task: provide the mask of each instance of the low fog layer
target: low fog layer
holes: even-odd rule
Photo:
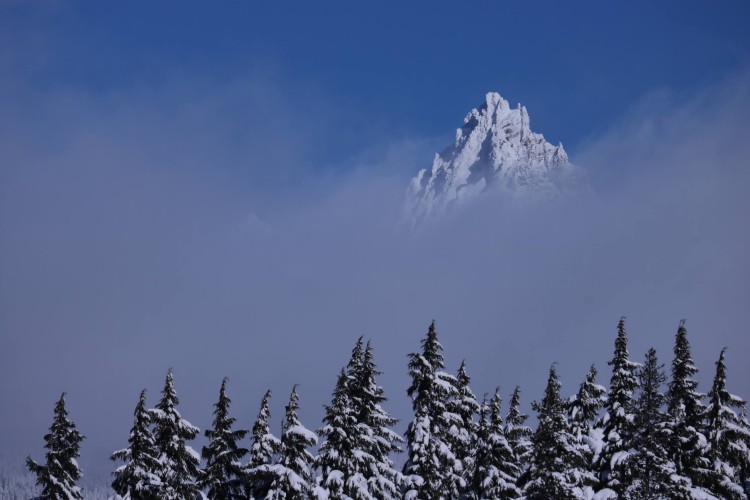
[[[173,367],[183,416],[205,430],[223,377],[228,376],[234,414],[244,428],[252,425],[264,390],[273,389],[272,412],[278,419],[294,383],[300,383],[301,417],[308,427],[317,428],[339,370],[360,334],[372,340],[391,412],[404,423],[410,418],[406,364],[434,317],[451,372],[465,359],[478,397],[500,385],[506,400],[514,385],[522,385],[525,407],[541,396],[549,364],[558,361],[565,394],[573,394],[592,361],[606,386],[617,321],[627,315],[631,355],[638,362],[651,345],[668,364],[677,323],[684,317],[705,391],[721,347],[728,346],[729,390],[750,398],[750,372],[745,313],[750,292],[748,214],[750,77],[743,73],[684,99],[659,91],[634,104],[632,113],[570,155],[574,162],[588,169],[595,196],[586,201],[519,207],[491,198],[411,234],[398,224],[407,181],[452,134],[446,123],[446,138],[404,138],[330,165],[319,165],[325,149],[335,148],[341,117],[326,103],[299,105],[299,95],[275,92],[272,85],[253,80],[220,87],[212,82],[87,97],[58,91],[34,96],[7,83],[0,128],[0,418],[0,448],[6,458],[21,461],[28,453],[38,457],[57,396],[67,390],[69,414],[86,436],[81,464],[95,475],[110,470],[109,453],[125,445],[139,391],[148,387],[150,404],[156,404],[167,369]]]

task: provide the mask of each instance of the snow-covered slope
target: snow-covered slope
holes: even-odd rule
[[[473,110],[465,117],[463,126],[457,130],[454,143],[440,154],[436,154],[431,169],[422,169],[412,180],[408,189],[406,203],[406,216],[414,222],[437,215],[466,202],[489,190],[507,191],[515,200],[557,199],[588,192],[588,184],[585,172],[570,163],[562,144],[555,146],[547,142],[542,135],[531,131],[529,118],[526,108],[520,105],[512,109],[499,93],[489,92],[482,107]]]

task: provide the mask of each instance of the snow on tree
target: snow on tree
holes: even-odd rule
[[[402,490],[405,499],[424,498],[436,499],[445,498],[458,498],[460,490],[464,488],[461,466],[449,444],[447,437],[449,425],[453,418],[448,412],[447,405],[449,400],[455,396],[455,378],[442,371],[444,365],[442,345],[438,342],[434,319],[426,336],[421,342],[422,352],[409,354],[409,371],[412,381],[407,393],[412,400],[414,419],[409,424],[406,432],[408,455],[404,468],[404,479]]]
[[[667,450],[669,433],[664,424],[666,418],[663,409],[666,399],[661,389],[666,380],[662,365],[658,361],[655,350],[651,348],[646,354],[645,361],[638,372],[640,392],[635,402],[635,433],[633,437],[633,451],[624,463],[629,481],[623,489],[623,498],[631,500],[684,499],[692,498],[690,492],[690,482],[676,473],[674,463],[670,460]]]
[[[726,387],[726,378],[725,347],[716,363],[716,371],[711,390],[708,394],[710,400],[706,414],[707,420],[706,434],[708,441],[708,457],[715,473],[714,482],[711,486],[712,491],[728,499],[747,499],[748,493],[745,488],[750,470],[750,425],[746,419],[747,403],[739,397],[729,393]]]
[[[697,391],[698,382],[693,377],[698,371],[692,359],[684,320],[681,320],[676,334],[672,367],[672,379],[668,386],[667,401],[668,418],[666,424],[671,434],[668,450],[678,475],[689,478],[694,488],[701,488],[716,482],[715,474],[706,453],[707,440],[702,431],[706,409],[701,400],[705,396]]]
[[[360,471],[362,461],[373,462],[372,457],[368,456],[360,447],[361,443],[358,436],[357,419],[349,392],[349,379],[344,369],[342,369],[336,383],[331,404],[325,406],[324,426],[317,431],[323,442],[319,447],[316,465],[321,471],[318,481],[320,488],[324,489],[330,498],[353,498],[358,499],[371,498],[367,487],[367,483]]]
[[[358,339],[347,366],[340,372],[319,433],[322,438],[317,461],[309,451],[318,437],[299,422],[297,386],[292,389],[279,440],[269,432],[269,390],[264,396],[252,433],[251,451],[238,446],[248,431],[232,429],[237,421],[229,416],[230,399],[223,379],[203,453],[207,468],[199,470],[200,458],[186,443],[197,436],[199,430],[180,417],[171,369],[167,374],[161,400],[154,409],[147,409],[145,391],[140,394],[126,448],[113,453],[110,459],[125,462],[113,472],[112,489],[124,500],[192,500],[197,498],[332,499],[474,499],[498,498],[603,500],[608,499],[747,500],[750,496],[750,428],[745,401],[727,391],[725,349],[720,353],[707,408],[697,390],[696,373],[683,320],[677,331],[668,393],[662,391],[667,378],[653,348],[648,351],[643,366],[629,360],[624,318],[618,324],[609,394],[597,382],[593,364],[575,395],[563,403],[556,366],[551,366],[543,400],[532,405],[538,416],[538,426],[532,434],[520,409],[520,388],[513,390],[508,413],[503,423],[499,390],[478,405],[463,361],[455,377],[444,372],[443,350],[432,322],[418,352],[409,355],[410,395],[414,416],[406,432],[408,455],[402,474],[395,470],[391,458],[403,440],[392,428],[398,422],[381,407],[387,400],[376,379],[380,374],[374,362],[371,344]],[[76,484],[82,475],[76,461],[82,436],[67,418],[64,393],[55,406],[55,419],[46,438],[46,464],[40,465],[28,457],[26,464],[31,473],[7,478],[0,464],[0,498],[27,498],[41,485],[43,499],[83,499],[82,489]],[[107,498],[94,486],[85,497]],[[322,472],[314,482],[313,466]],[[240,460],[249,453],[249,461],[244,467]]]
[[[571,431],[580,443],[587,443],[590,432],[594,426],[599,416],[600,411],[604,406],[606,402],[606,389],[602,386],[596,383],[597,369],[592,365],[584,380],[580,385],[577,394],[571,397],[566,405]]]
[[[353,349],[349,360],[346,367],[346,373],[349,375],[356,373],[360,370],[363,362],[364,356],[364,340],[361,335],[357,340]]]
[[[571,456],[573,468],[571,472],[575,478],[575,483],[583,490],[589,489],[593,492],[593,488],[598,482],[598,478],[592,471],[592,465],[595,451],[599,452],[600,434],[593,428],[600,411],[606,402],[606,391],[603,386],[596,383],[597,369],[592,365],[584,380],[580,385],[577,394],[571,397],[565,405],[567,412],[569,431],[572,437],[572,443],[577,452]]]
[[[156,499],[160,484],[158,473],[160,466],[156,445],[150,430],[152,422],[152,414],[146,407],[146,391],[142,390],[134,412],[134,423],[131,429],[128,441],[128,447],[112,453],[111,460],[119,460],[125,462],[113,472],[114,479],[112,483],[112,489],[125,500],[145,500]]]
[[[54,418],[49,433],[44,436],[46,452],[45,456],[46,460],[44,466],[28,457],[26,463],[29,470],[36,475],[36,484],[42,488],[42,498],[47,499],[63,500],[82,499],[81,488],[75,484],[82,477],[82,472],[75,459],[80,455],[79,451],[80,443],[85,437],[76,428],[75,424],[68,419],[68,413],[65,406],[65,393],[63,393],[54,408]]]
[[[194,439],[199,434],[199,429],[183,419],[177,409],[179,402],[174,386],[172,370],[170,369],[167,374],[161,400],[151,412],[153,416],[154,426],[154,438],[161,465],[158,474],[160,481],[159,498],[167,500],[193,499],[200,491],[195,482],[200,473],[199,466],[201,457],[186,442]]]
[[[578,455],[572,436],[568,431],[564,413],[563,403],[560,394],[560,384],[554,363],[550,369],[544,397],[540,403],[534,401],[533,406],[538,413],[538,426],[532,438],[533,445],[527,479],[524,489],[525,497],[530,500],[573,499],[581,497],[582,493],[569,473],[575,468],[571,458]]]
[[[282,428],[281,444],[278,459],[275,465],[266,467],[267,471],[271,473],[271,482],[265,498],[272,499],[297,498],[310,498],[315,491],[315,487],[311,468],[314,462],[314,458],[308,448],[317,444],[317,436],[301,424],[297,415],[299,397],[295,385],[290,396],[290,400],[286,408],[285,416]]]
[[[611,489],[620,494],[630,479],[625,476],[624,461],[628,456],[632,447],[632,440],[634,432],[634,412],[633,401],[634,391],[638,388],[637,371],[639,365],[629,359],[624,317],[619,320],[617,328],[618,333],[615,342],[614,358],[607,363],[612,367],[612,373],[609,392],[607,396],[604,415],[599,425],[603,432],[601,450],[599,455],[594,457],[594,465],[599,474],[600,486]]]
[[[393,429],[398,420],[392,417],[382,406],[387,399],[382,388],[377,383],[377,376],[381,374],[374,363],[372,346],[369,340],[362,356],[362,361],[348,374],[353,386],[351,394],[357,417],[357,428],[361,443],[360,447],[371,460],[367,462],[365,467],[361,472],[367,483],[370,494],[376,498],[395,497],[399,492],[401,477],[390,458],[391,454],[401,452],[399,445],[404,440]]]
[[[386,400],[381,387],[377,385],[376,378],[380,373],[374,363],[372,345],[368,342],[365,348],[361,336],[357,341],[347,366],[339,375],[330,406],[326,406],[325,424],[318,432],[323,439],[316,466],[322,471],[318,482],[331,498],[393,498],[398,494],[400,475],[394,468],[389,454],[400,451],[398,445],[403,439],[390,428],[398,422],[380,406]]]
[[[523,484],[523,476],[528,464],[531,454],[532,445],[530,439],[533,433],[531,428],[525,425],[528,416],[520,411],[520,387],[516,386],[511,397],[509,410],[505,420],[505,435],[513,454],[513,462],[519,465],[519,476],[513,479],[517,485]]]
[[[241,462],[242,458],[249,453],[247,449],[239,447],[237,442],[245,437],[248,431],[231,429],[237,420],[229,416],[230,399],[226,394],[227,378],[223,378],[218,400],[215,404],[213,427],[205,431],[205,435],[208,439],[208,445],[202,448],[202,458],[206,461],[206,465],[197,484],[200,489],[205,489],[208,499],[229,500],[242,497],[242,493],[247,482],[246,471]]]
[[[252,443],[249,462],[246,467],[249,482],[246,486],[246,496],[253,498],[265,498],[274,480],[273,468],[272,464],[275,457],[281,449],[281,441],[270,432],[269,421],[270,417],[269,402],[272,392],[268,390],[263,397],[258,415],[252,429]]]
[[[480,410],[480,414],[474,443],[475,449],[473,475],[471,483],[472,497],[480,499],[511,499],[520,498],[522,494],[516,483],[520,473],[520,468],[515,459],[513,451],[506,438],[501,411],[501,399],[498,387],[489,403],[483,401]]]
[[[462,361],[455,379],[455,386],[454,397],[448,401],[447,408],[451,419],[448,430],[447,438],[457,460],[461,462],[463,486],[460,493],[466,493],[470,491],[474,470],[475,455],[477,435],[477,424],[475,417],[479,412],[479,405],[470,387],[470,378],[467,373],[465,361]]]

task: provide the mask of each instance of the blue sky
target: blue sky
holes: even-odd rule
[[[200,2],[142,2],[112,3],[84,2],[12,2],[3,6],[4,51],[22,55],[16,66],[25,69],[26,83],[42,89],[71,88],[86,92],[105,92],[157,84],[172,75],[220,81],[237,78],[256,71],[272,73],[280,86],[304,100],[307,92],[321,93],[349,112],[348,117],[356,132],[342,145],[356,150],[381,133],[437,135],[449,133],[469,107],[479,104],[485,91],[497,90],[512,101],[522,101],[529,107],[537,129],[574,150],[591,135],[599,134],[645,93],[663,87],[679,93],[696,89],[747,63],[750,41],[745,25],[750,11],[747,2],[733,1],[714,4],[698,1],[644,2],[443,2],[388,4],[279,2],[228,2],[210,8]],[[320,161],[336,153],[323,149]]]
[[[15,431],[0,433],[0,457],[39,456],[54,401],[66,390],[71,414],[87,437],[82,463],[93,473],[110,474],[107,455],[124,444],[137,395],[146,386],[153,404],[167,369],[173,367],[183,415],[204,429],[223,376],[229,376],[236,417],[249,426],[266,389],[274,390],[273,413],[278,417],[292,384],[300,383],[303,422],[316,428],[340,368],[359,334],[372,339],[391,411],[405,425],[409,417],[405,361],[435,317],[451,372],[465,357],[478,394],[522,385],[525,405],[541,394],[550,362],[557,361],[565,394],[573,392],[593,361],[604,383],[618,319],[627,315],[633,359],[653,345],[667,363],[677,322],[686,317],[704,390],[720,348],[727,345],[731,390],[750,398],[750,371],[745,320],[750,279],[750,237],[743,214],[749,213],[750,97],[748,2],[402,2],[398,4],[246,2],[85,2],[0,0],[0,394],[0,421]],[[416,236],[395,230],[408,180],[451,142],[462,119],[491,89],[528,107],[532,129],[565,144],[574,162],[589,171],[594,197],[584,202],[513,211],[490,199]]]

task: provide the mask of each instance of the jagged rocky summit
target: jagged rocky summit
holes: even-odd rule
[[[513,109],[498,93],[489,92],[482,106],[468,113],[461,128],[457,129],[454,144],[435,156],[431,169],[423,169],[413,178],[407,191],[406,204],[406,217],[414,223],[439,215],[465,203],[488,191],[503,191],[516,201],[534,201],[567,198],[589,192],[586,171],[571,164],[562,144],[552,145],[542,135],[531,131],[529,118],[526,108],[520,105]]]

